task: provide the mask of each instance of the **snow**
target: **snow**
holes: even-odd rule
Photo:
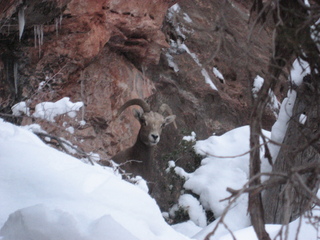
[[[304,4],[308,7],[310,7],[310,4],[308,0],[304,0]]]
[[[0,225],[0,234],[3,240],[18,239],[22,240],[37,239],[122,239],[187,239],[187,238],[173,230],[163,219],[160,211],[154,200],[145,192],[138,187],[122,180],[114,174],[112,169],[88,165],[72,157],[47,146],[35,135],[26,129],[1,121],[0,126],[0,200],[1,204]]]
[[[299,119],[299,123],[303,125],[306,123],[307,117],[305,114],[300,114]]]
[[[187,44],[181,43],[179,47],[183,49],[191,56],[194,61],[201,69],[201,74],[202,74],[204,78],[206,83],[214,90],[218,90],[213,82],[205,68],[203,68],[201,63],[200,62],[200,61],[195,53],[192,53],[186,45]]]
[[[306,75],[310,74],[310,69],[309,64],[305,61],[301,59],[297,58],[293,63],[292,68],[290,72],[290,77],[292,82],[293,82],[298,86],[300,86],[303,81],[303,79]]]
[[[203,67],[195,53],[191,52],[184,42],[178,39],[176,42],[172,40],[170,42],[171,47],[172,48],[167,51],[175,52],[183,50],[189,54],[193,60],[199,67],[201,69],[201,73],[204,78],[206,84],[207,83],[211,88],[212,89],[218,91],[218,90],[209,75],[206,69]],[[181,39],[185,40],[186,38],[185,34],[182,33],[184,32],[190,32],[184,28],[181,24],[182,23],[177,23],[176,18],[175,16],[181,11],[181,7],[176,3],[168,9],[167,17],[170,22],[174,25],[175,29],[176,32]],[[166,54],[168,65],[176,72],[180,71],[178,66],[174,61],[174,59],[172,55],[168,52]],[[185,13],[183,13],[183,17],[184,21],[188,23],[192,23],[192,19]]]
[[[28,116],[30,116],[30,110],[25,101],[21,101],[23,102],[20,102],[16,104],[11,108],[12,110],[12,114],[15,116],[22,116],[20,115],[24,114]]]
[[[221,72],[215,67],[213,67],[213,72],[215,76],[221,80],[225,81],[224,80],[224,78]]]
[[[189,220],[188,221],[181,223],[179,223],[171,226],[175,229],[175,230],[183,234],[188,237],[192,238],[195,235],[202,230],[202,228],[196,225],[193,221]]]
[[[182,140],[190,142],[192,142],[196,141],[196,133],[193,131],[192,131],[190,136],[184,136],[182,139]]]
[[[84,120],[80,120],[79,122],[80,126],[82,126],[86,125],[86,121]]]
[[[74,130],[75,131],[73,127],[71,126],[70,126],[66,128],[66,132],[67,131],[72,134],[74,134]]]
[[[269,92],[270,102],[268,105],[273,111],[275,115],[276,117],[277,115],[277,111],[279,110],[280,104],[274,92],[269,89]],[[258,97],[258,94],[262,86],[263,86],[264,80],[261,76],[257,75],[254,80],[253,85],[252,91],[254,99]]]
[[[271,140],[279,144],[281,144],[282,143],[286,133],[288,125],[288,121],[289,121],[292,115],[293,108],[296,97],[296,91],[292,90],[288,92],[288,97],[283,100],[277,120],[272,127],[271,134]],[[278,153],[280,149],[280,145],[270,144],[271,148],[270,147],[270,152],[274,162],[277,157]]]
[[[296,90],[289,90],[286,97],[282,102],[278,118],[274,124],[271,131],[271,140],[277,143],[277,145],[270,143],[269,145],[270,149],[270,153],[274,163],[278,155],[280,148],[279,144],[283,142],[287,129],[289,120],[291,119],[293,113],[293,109],[297,94]],[[310,73],[310,69],[308,63],[300,59],[296,59],[293,64],[290,73],[290,79],[295,85],[300,86],[302,83],[305,76]],[[308,116],[302,116],[305,114],[301,114],[300,119],[300,124],[304,124]]]
[[[318,19],[315,23],[315,24],[310,27],[311,33],[311,35],[310,33],[312,39],[315,43],[319,51],[320,47],[319,42],[320,38],[320,34],[319,29],[320,19]]]
[[[194,22],[192,20],[187,13],[184,13],[183,15],[183,19],[187,22],[190,23]]]
[[[261,76],[257,75],[254,80],[253,85],[252,92],[254,97],[256,98],[257,96],[257,94],[260,90],[264,82],[264,80]]]
[[[268,233],[271,239],[278,239],[297,240],[301,240],[305,239],[310,240],[314,240],[319,239],[319,234],[317,228],[318,228],[318,220],[316,220],[317,223],[314,225],[310,224],[310,219],[306,217],[302,217],[297,219],[289,224],[288,227],[289,230],[287,238],[285,236],[285,232],[286,228],[281,225],[274,225],[268,224],[265,226]],[[233,232],[236,239],[242,240],[258,240],[256,235],[252,226]],[[232,240],[234,239],[231,234],[226,234],[218,240]],[[315,214],[314,218],[319,217],[319,209],[312,212]],[[278,235],[283,227],[282,234]]]
[[[203,208],[197,199],[193,196],[189,194],[184,194],[180,196],[180,197],[177,204],[176,204],[171,208],[169,212],[170,216],[174,216],[176,211],[177,211],[181,208],[187,211],[191,221],[196,225],[203,228],[207,225],[206,223],[207,221],[204,209]]]
[[[220,200],[230,196],[226,188],[240,189],[248,179],[249,126],[244,126],[230,131],[221,136],[213,136],[205,140],[196,141],[195,151],[205,156],[200,167],[192,173],[187,173],[185,188],[200,196],[199,200],[194,194],[184,193],[170,212],[174,215],[174,210],[181,207],[187,211],[190,218],[187,222],[177,224],[171,227],[165,222],[157,204],[147,193],[148,188],[145,181],[140,177],[135,178],[136,185],[126,182],[110,168],[103,168],[97,165],[88,165],[72,157],[47,146],[30,131],[32,130],[43,131],[39,125],[19,127],[0,120],[0,201],[2,205],[2,210],[0,214],[0,236],[1,240],[62,239],[96,240],[103,239],[126,239],[130,240],[145,239],[190,239],[203,240],[212,229],[217,225],[221,215],[228,203]],[[210,239],[225,240],[234,238],[228,233],[230,229],[238,240],[251,240],[256,239],[247,211],[247,195],[242,195],[230,208],[223,221],[229,229],[220,224],[215,234]],[[309,223],[307,218],[301,218],[302,224],[298,239],[316,240],[317,232]],[[299,224],[299,219],[289,224],[289,240],[294,240]],[[266,225],[267,230],[272,237],[276,236],[280,230],[281,225]],[[207,226],[205,213],[207,209],[212,210],[217,219]],[[262,156],[262,171],[270,171],[270,166]],[[169,167],[176,169],[174,161],[169,161]],[[270,132],[262,131],[265,136],[270,137]],[[261,147],[261,157],[265,150]]]
[[[196,140],[196,133],[192,132],[190,136],[184,136],[183,140],[193,142],[195,151],[204,157],[200,166],[194,172],[188,173],[182,168],[177,166],[174,161],[168,161],[168,175],[173,171],[185,180],[184,188],[178,201],[170,210],[170,216],[174,215],[177,209],[182,208],[188,213],[190,220],[170,227],[162,218],[169,214],[162,214],[154,199],[147,194],[148,188],[146,181],[138,176],[130,183],[123,181],[120,175],[111,168],[90,165],[47,146],[31,132],[44,132],[40,125],[34,124],[28,126],[20,127],[5,122],[0,119],[0,200],[2,209],[0,215],[0,240],[59,239],[78,239],[82,240],[101,239],[127,239],[131,240],[156,239],[193,239],[202,240],[217,226],[217,230],[210,240],[222,240],[233,239],[229,231],[239,240],[250,240],[257,239],[250,222],[250,218],[247,212],[248,198],[246,194],[242,194],[231,206],[228,201],[220,201],[231,196],[226,188],[241,189],[249,179],[249,141],[250,131],[249,126],[243,126],[232,130],[220,136],[212,136],[204,140]],[[270,132],[262,130],[263,135],[278,143],[282,143],[296,98],[296,91],[290,90],[287,97],[283,100],[277,121]],[[68,97],[53,103],[42,103],[37,106],[34,115],[54,122],[54,117],[66,113],[73,117],[84,103],[71,103]],[[298,239],[317,240],[317,228],[310,224],[310,219],[305,216],[290,223],[288,240],[295,240],[299,228]],[[299,85],[308,72],[308,66],[304,63],[300,66],[296,60],[290,74],[293,82]],[[263,157],[265,148],[261,145],[260,154],[262,172],[268,172],[272,169],[267,160]],[[21,102],[11,109],[16,114],[30,114],[26,103]],[[266,229],[272,238],[277,236],[283,225],[266,225]],[[279,151],[279,146],[269,143],[269,148],[274,161]],[[253,87],[257,94],[263,83],[263,78],[257,76]],[[211,211],[217,220],[207,225],[205,210]],[[313,210],[313,222],[318,222],[320,210]],[[300,114],[300,123],[304,124],[307,119],[306,114]],[[100,159],[99,155],[92,152],[88,154],[93,160]],[[218,223],[222,218],[225,225]],[[223,216],[227,208],[227,214]]]
[[[203,76],[205,80],[205,81],[212,89],[217,91],[218,90],[213,82],[205,68],[202,68],[201,73]],[[201,66],[200,64],[199,66]]]
[[[183,34],[184,29],[185,30],[180,24],[176,22],[176,14],[178,14],[181,10],[181,8],[178,3],[176,3],[168,9],[167,15],[168,21],[169,21],[175,25],[175,30],[178,34],[178,35],[184,39],[187,37]]]
[[[220,136],[212,136],[206,140],[196,141],[195,148],[196,153],[206,156],[202,161],[200,166],[195,172],[191,173],[189,179],[184,183],[184,188],[191,191],[199,196],[199,200],[202,206],[207,210],[211,210],[216,218],[219,219],[224,210],[228,205],[228,201],[220,201],[231,195],[226,191],[227,187],[234,189],[241,189],[249,179],[249,142],[250,130],[249,126],[244,126],[232,130]],[[243,194],[231,208],[226,216],[225,221],[228,226],[231,230],[236,230],[250,226],[249,216],[247,214],[247,195]],[[262,171],[267,172],[271,170],[271,167],[266,159],[263,158],[264,148],[261,148]],[[206,235],[209,229],[212,230],[217,223],[217,219],[195,238],[200,239]],[[227,233],[227,229],[220,227],[217,236],[220,236]],[[270,131],[262,131],[265,136],[270,137]]]
[[[166,173],[169,173],[172,168],[175,173],[176,174],[182,178],[186,180],[190,178],[190,174],[186,172],[183,168],[176,166],[175,162],[172,160],[171,159],[168,163],[168,168],[166,169]]]
[[[179,72],[179,68],[178,66],[174,61],[174,59],[172,55],[168,52],[164,55],[168,58],[167,59],[169,67],[171,67],[174,71],[175,72]]]
[[[76,111],[79,111],[82,106],[83,106],[83,102],[80,102],[72,103],[68,97],[64,97],[56,102],[43,102],[36,105],[35,110],[35,111],[32,116],[38,118],[44,119],[51,122],[55,122],[54,118],[59,115],[66,114],[73,119],[76,115]]]

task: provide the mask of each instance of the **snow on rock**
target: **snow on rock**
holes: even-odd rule
[[[21,101],[23,102],[20,102],[14,105],[11,109],[14,116],[22,116],[20,115],[24,114],[28,116],[30,116],[30,110],[25,101]]]
[[[181,8],[178,3],[177,3],[173,5],[168,9],[167,14],[168,21],[169,21],[174,24],[175,30],[179,36],[185,39],[186,37],[183,32],[187,29],[180,25],[182,24],[176,23],[176,14],[180,12],[181,10]],[[186,18],[185,20],[187,20]]]
[[[44,102],[37,104],[35,108],[35,112],[33,113],[33,117],[39,118],[47,120],[51,122],[55,122],[54,118],[59,115],[66,114],[73,119],[76,115],[76,111],[80,111],[78,110],[83,106],[83,102],[80,102],[72,103],[68,97],[64,97],[56,102]]]
[[[0,223],[0,236],[3,240],[56,239],[83,239],[87,240],[94,239],[130,239],[147,239],[188,239],[175,231],[164,221],[160,211],[154,200],[145,192],[138,187],[122,180],[120,176],[116,176],[111,168],[103,168],[97,165],[88,165],[72,157],[47,146],[38,137],[28,130],[13,125],[0,120],[0,200],[1,204]]]
[[[218,91],[218,90],[213,82],[205,68],[202,68],[201,73],[202,74],[204,78],[206,83],[214,90]],[[201,66],[203,65],[198,65]]]
[[[200,227],[204,227],[208,224],[206,224],[207,221],[205,212],[203,208],[195,197],[189,194],[185,194],[181,195],[178,201],[178,204],[175,204],[170,210],[170,215],[173,216],[175,215],[175,212],[179,210],[179,208],[185,209],[188,213],[190,220]]]
[[[224,78],[221,72],[215,67],[213,67],[213,72],[215,76],[224,82]]]
[[[184,42],[183,44],[182,38],[184,41],[186,38],[185,34],[182,32],[191,32],[187,30],[180,24],[182,23],[177,23],[175,17],[181,10],[181,7],[176,3],[168,9],[167,17],[169,22],[170,22],[174,25],[176,33],[181,37],[181,40],[178,39],[177,42],[173,41],[170,42],[171,50],[170,48],[166,54],[168,65],[176,72],[180,71],[178,65],[174,62],[174,58],[173,57],[169,52],[170,51],[176,52],[182,50],[188,53],[196,64],[201,68],[201,73],[204,78],[205,82],[206,83],[214,90],[218,91],[217,87],[215,85],[209,75],[206,69],[201,64],[199,59],[195,53],[191,52]],[[192,22],[192,19],[185,13],[183,13],[183,18],[185,22],[190,23]],[[172,50],[175,49],[175,51]]]
[[[183,18],[186,22],[191,23],[193,22],[189,15],[187,13],[183,13]]]
[[[191,52],[187,46],[183,43],[179,45],[179,48],[181,48],[185,50],[192,58],[197,65],[201,68],[201,74],[202,74],[204,78],[206,83],[214,90],[218,90],[213,82],[205,68],[204,69],[198,58],[196,54]]]
[[[70,126],[65,129],[65,130],[72,134],[74,134],[75,131],[73,127],[71,126]]]
[[[179,68],[178,66],[174,61],[174,59],[172,55],[168,52],[164,55],[168,58],[167,59],[169,67],[171,67],[174,71],[175,72],[179,72]]]

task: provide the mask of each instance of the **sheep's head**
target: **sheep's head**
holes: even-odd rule
[[[134,110],[134,116],[139,120],[141,127],[139,133],[139,137],[142,142],[148,146],[155,146],[160,140],[160,136],[163,128],[167,125],[173,122],[176,128],[176,125],[174,121],[176,117],[175,115],[172,115],[172,112],[169,106],[165,104],[162,104],[158,112],[151,111],[149,106],[144,100],[140,99],[132,99],[125,103],[119,110],[118,115],[128,107],[133,105],[137,105],[141,107],[143,111]],[[166,117],[162,115],[165,112],[169,113],[170,115]]]

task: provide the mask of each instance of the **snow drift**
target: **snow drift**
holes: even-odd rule
[[[155,201],[146,193],[138,187],[124,181],[114,174],[111,169],[104,169],[99,166],[90,166],[72,157],[47,146],[39,138],[29,131],[0,120],[0,199],[1,205],[0,224],[1,228],[0,233],[3,240],[56,239],[75,239],[79,240],[100,239],[133,239],[188,239],[184,236],[176,232],[165,222]]]

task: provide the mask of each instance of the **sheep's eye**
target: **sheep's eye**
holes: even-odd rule
[[[144,119],[140,119],[140,121],[141,125],[146,126],[146,120]]]
[[[167,125],[165,123],[162,123],[161,128],[163,128]]]

